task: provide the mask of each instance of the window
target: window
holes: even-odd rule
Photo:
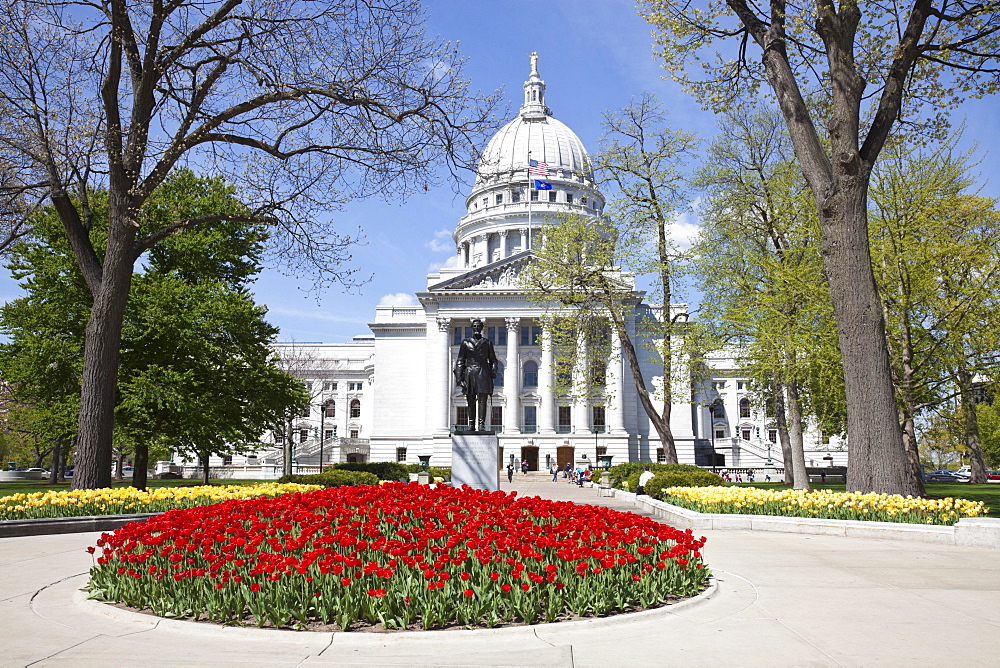
[[[558,406],[558,426],[571,426],[571,406]]]
[[[737,381],[737,390],[741,390],[745,389],[745,382],[743,381]]]
[[[548,201],[551,202],[556,202],[557,200],[557,191],[553,190],[549,190],[551,191],[548,191]]]
[[[299,429],[299,442],[304,443],[308,440],[309,434],[309,429]]]
[[[488,206],[488,197],[483,197],[482,200],[482,205],[484,208]]]
[[[276,444],[284,444],[284,433],[280,431],[273,431],[273,442]]]
[[[504,387],[504,364],[498,360],[497,367],[497,375],[494,379],[494,387]]]
[[[248,466],[254,466],[258,465],[258,459],[256,455],[248,455],[246,462]]]
[[[519,190],[516,190],[511,193],[512,197],[512,202],[515,203],[519,203],[521,200],[521,194]]]
[[[310,416],[311,406],[305,406],[300,413],[300,417],[305,418],[311,417]]]
[[[657,463],[665,463],[666,461],[665,451],[664,448],[658,448],[657,450],[656,459]]]
[[[501,427],[503,424],[503,408],[498,406],[493,406],[491,409],[490,425],[494,427]]]
[[[537,422],[537,408],[534,406],[524,406],[524,426],[527,428],[524,433],[534,433]]]
[[[453,338],[452,345],[460,345],[463,339],[462,334],[463,331],[461,327],[456,327],[453,332]]]
[[[503,203],[503,194],[496,194],[495,199],[495,204],[499,205]]]
[[[524,364],[523,381],[523,387],[537,387],[538,383],[538,366],[536,362],[530,360]]]
[[[585,206],[587,205],[588,201],[588,200],[587,196],[582,196],[581,199],[581,204]]]
[[[232,466],[233,464],[233,457],[230,455],[228,455],[223,457],[223,466]]]
[[[337,382],[330,381],[326,381],[323,385],[323,389],[327,391],[337,391]]]
[[[711,407],[711,414],[713,418],[717,418],[724,419],[726,416],[725,409],[725,405],[721,404],[713,404]]]
[[[573,193],[566,193],[566,203],[568,204],[572,204],[574,199],[574,197]]]
[[[350,404],[350,418],[360,418],[361,408],[361,402],[357,399],[353,399]]]
[[[506,346],[508,334],[506,326],[498,328],[498,337],[496,345],[501,346]]]
[[[359,438],[359,430],[357,429],[352,429],[350,432],[350,438],[355,439]]]
[[[310,381],[303,381],[303,385],[304,387],[307,391],[311,391],[313,388],[313,383]]]
[[[336,416],[336,406],[334,401],[330,400],[324,404],[324,417],[328,418],[332,418]]]
[[[537,202],[539,198],[538,195],[538,191],[535,190],[531,190],[530,195],[530,200],[534,202]]]
[[[590,382],[593,387],[603,387],[606,383],[607,370],[606,363],[602,360],[591,360],[590,365]]]
[[[765,417],[775,417],[775,406],[773,398],[768,398],[765,402]]]
[[[461,426],[467,426],[469,423],[468,406],[458,406],[456,412],[456,425]]]
[[[531,345],[538,345],[541,334],[541,326],[521,327],[520,345],[524,346]]]
[[[739,416],[742,418],[747,418],[751,417],[750,406],[750,401],[746,398],[742,398],[739,403]]]
[[[336,430],[336,426],[332,429],[326,429],[324,432],[324,441],[328,441],[335,438]]]
[[[741,428],[741,438],[748,441],[751,439],[751,435],[752,431],[751,428]]]
[[[605,406],[592,406],[592,431],[595,433],[605,433],[606,429],[605,414]]]
[[[772,443],[778,443],[778,433],[777,429],[768,429],[768,440]]]
[[[406,462],[407,458],[407,451],[406,447],[396,447],[396,462]]]
[[[725,430],[723,429],[716,429],[715,432],[715,437],[716,439],[720,439],[725,438]]]
[[[487,327],[486,330],[486,337],[489,341],[495,345],[497,344],[496,339],[496,332],[497,328],[493,327]]]
[[[595,453],[598,457],[602,456],[607,455],[607,446],[597,446],[596,449],[596,453]]]

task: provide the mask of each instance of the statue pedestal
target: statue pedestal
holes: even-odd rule
[[[478,489],[493,491],[499,491],[499,449],[498,438],[494,432],[466,432],[452,435],[452,462],[451,473],[452,485],[458,487],[465,485]]]

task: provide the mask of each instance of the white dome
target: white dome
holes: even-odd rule
[[[592,179],[592,164],[583,144],[574,132],[559,120],[547,115],[542,118],[526,118],[520,115],[503,127],[488,143],[481,157],[477,178],[477,186],[480,182],[491,180],[498,175],[517,173],[525,174],[528,167],[529,153],[531,159],[546,163],[553,178],[580,178]]]

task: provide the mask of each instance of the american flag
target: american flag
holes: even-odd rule
[[[528,173],[545,177],[548,177],[550,173],[548,167],[547,163],[538,161],[530,158],[529,163]]]

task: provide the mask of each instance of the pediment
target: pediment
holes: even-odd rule
[[[472,270],[467,273],[429,287],[430,292],[462,290],[478,291],[499,289],[506,290],[520,289],[519,278],[520,273],[533,254],[529,250],[481,267]]]

